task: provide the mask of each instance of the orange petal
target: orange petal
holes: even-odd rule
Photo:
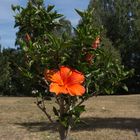
[[[57,72],[52,75],[50,80],[55,83],[60,84],[58,85],[63,85],[63,81],[60,74],[60,71]]]
[[[59,85],[55,83],[51,83],[50,86],[50,90],[49,88],[50,92],[52,92],[56,93],[56,95],[64,93],[65,94],[69,93],[68,92],[64,86],[59,86]]]
[[[74,84],[72,85],[71,85],[67,87],[68,91],[71,96],[76,96],[74,95],[78,96],[82,96],[85,92],[85,89],[82,85],[78,84]]]
[[[67,80],[67,84],[70,85],[76,84],[83,83],[85,79],[84,75],[78,71],[74,70],[73,69],[72,73]]]
[[[61,78],[62,78],[64,82],[66,81],[69,76],[70,76],[72,72],[70,68],[63,66],[61,66],[60,69]]]

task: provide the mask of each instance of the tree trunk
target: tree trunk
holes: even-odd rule
[[[59,127],[60,140],[69,140],[69,135],[71,127],[69,126],[68,128],[64,127],[61,123]]]
[[[69,135],[71,127],[69,124],[66,128],[60,121],[59,123],[59,130],[60,140],[69,140]],[[60,119],[64,119],[63,118],[65,112],[66,114],[64,105],[64,101],[63,97],[60,97]]]

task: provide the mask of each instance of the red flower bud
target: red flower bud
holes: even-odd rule
[[[94,55],[93,54],[87,53],[86,56],[85,60],[91,65],[92,63],[92,59],[93,61]]]
[[[31,38],[29,34],[27,33],[26,32],[25,38],[26,42],[32,41],[31,40]]]
[[[92,48],[96,50],[98,47],[100,43],[100,37],[97,37],[95,41],[93,42],[92,47]]]

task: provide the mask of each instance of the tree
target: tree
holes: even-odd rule
[[[3,56],[6,56],[7,58],[7,62],[9,63],[10,71],[10,76],[11,80],[10,81],[11,89],[11,93],[7,92],[7,95],[20,96],[30,96],[31,89],[29,80],[24,77],[21,75],[21,71],[19,69],[19,65],[23,67],[24,69],[25,65],[25,59],[24,54],[20,49],[16,49],[8,48],[9,49],[4,49],[3,52]]]
[[[21,50],[9,48],[2,48],[4,49],[0,51],[0,63],[2,67],[0,69],[1,73],[0,80],[0,86],[1,92],[0,94],[4,96],[30,96],[30,93],[32,89],[30,83],[26,78],[22,76],[20,71],[19,69],[19,65],[23,67],[25,67],[25,59],[23,54]]]
[[[3,51],[0,51],[0,65],[3,67],[0,67],[0,89],[1,93],[0,94],[2,95],[6,94],[10,94],[11,88],[12,88],[11,85],[11,79],[10,70],[11,72],[10,63],[8,61],[8,57],[4,55],[3,56]]]
[[[55,33],[55,28],[57,33],[57,27],[61,25],[59,20],[60,14],[52,10],[54,6],[48,6],[47,8],[39,7],[34,8],[33,4],[29,2],[25,8],[21,7],[16,7],[18,13],[15,17],[16,21],[16,25],[18,22],[19,29],[18,33],[24,36],[25,33],[25,38],[17,36],[22,51],[24,52],[26,60],[26,67],[21,66],[20,69],[23,73],[30,81],[31,85],[35,88],[36,104],[45,114],[47,116],[51,123],[54,122],[49,114],[45,105],[46,100],[49,95],[53,95],[54,99],[57,103],[57,107],[53,106],[53,113],[57,116],[58,122],[58,128],[61,140],[67,140],[71,127],[77,124],[80,120],[80,116],[83,111],[85,111],[85,107],[82,103],[90,97],[96,94],[101,93],[105,93],[110,94],[114,93],[116,87],[122,84],[120,82],[129,76],[130,72],[125,70],[123,66],[115,59],[111,59],[113,58],[109,54],[107,58],[106,55],[109,51],[103,51],[103,46],[100,42],[100,36],[101,34],[100,27],[94,26],[94,19],[92,18],[93,10],[82,11],[76,10],[81,17],[81,21],[79,25],[74,29],[75,33],[74,36],[66,35],[66,31],[71,28],[67,28],[71,24],[65,24],[66,20],[60,22],[63,24],[61,32],[59,35]],[[28,24],[27,19],[30,19],[30,24],[38,27],[31,26],[28,34]],[[38,16],[26,17],[31,11]],[[28,8],[29,3],[31,4],[30,9]],[[20,30],[22,26],[25,30]]]

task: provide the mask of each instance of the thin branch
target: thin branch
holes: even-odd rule
[[[82,104],[85,100],[83,99],[75,106],[78,106]]]
[[[40,110],[42,110],[45,114],[49,120],[52,123],[54,122],[51,118],[51,116],[47,113],[45,105],[44,100],[42,99],[41,103],[39,103],[40,101],[38,100],[38,98],[36,98],[37,100],[36,104]],[[41,105],[40,105],[41,104]]]

